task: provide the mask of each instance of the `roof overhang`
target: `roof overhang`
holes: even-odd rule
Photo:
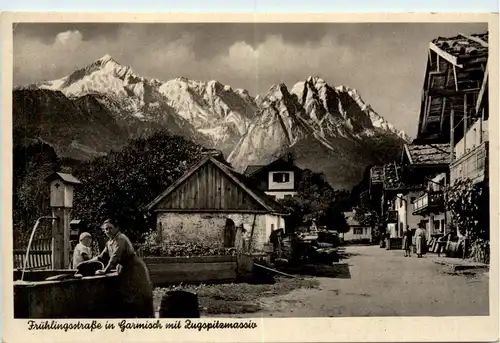
[[[463,68],[463,64],[459,64],[458,59],[458,58],[448,53],[441,49],[432,42],[430,42],[429,45],[429,49],[433,51],[456,67]]]

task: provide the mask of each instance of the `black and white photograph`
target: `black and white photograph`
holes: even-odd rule
[[[499,37],[486,22],[122,22],[12,22],[12,196],[12,252],[12,265],[3,266],[13,274],[13,315],[15,319],[76,319],[267,318],[480,317],[499,314],[491,305],[490,256],[498,246],[490,237],[490,171],[497,172],[493,129],[489,121],[490,99],[490,76],[498,86],[490,57]]]

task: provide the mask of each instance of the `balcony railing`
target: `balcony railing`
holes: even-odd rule
[[[450,181],[452,183],[461,178],[468,178],[475,182],[479,182],[483,180],[487,172],[488,156],[488,142],[483,142],[482,144],[469,151],[451,164],[450,167]]]
[[[415,200],[412,205],[413,207],[413,215],[419,215],[434,211],[438,212],[444,209],[444,199],[443,192],[439,191],[435,191],[433,192],[428,192],[424,194]]]

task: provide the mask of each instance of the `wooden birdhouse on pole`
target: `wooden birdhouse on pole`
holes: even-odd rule
[[[50,204],[53,216],[60,219],[53,222],[52,235],[52,269],[66,269],[70,261],[69,250],[70,252],[70,210],[73,206],[74,185],[82,183],[72,175],[58,172],[51,175],[44,180],[50,184]]]

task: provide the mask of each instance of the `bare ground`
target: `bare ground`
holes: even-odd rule
[[[435,255],[428,255],[420,259],[415,256],[405,258],[402,251],[388,251],[377,246],[351,246],[346,249],[350,256],[345,274],[335,278],[313,278],[319,282],[318,288],[299,288],[279,295],[257,298],[254,304],[261,309],[252,313],[234,313],[230,317],[337,317],[368,316],[472,316],[489,314],[488,272],[483,270],[466,271],[459,274],[449,272],[446,268],[433,262]],[[215,316],[228,316],[226,313]]]

